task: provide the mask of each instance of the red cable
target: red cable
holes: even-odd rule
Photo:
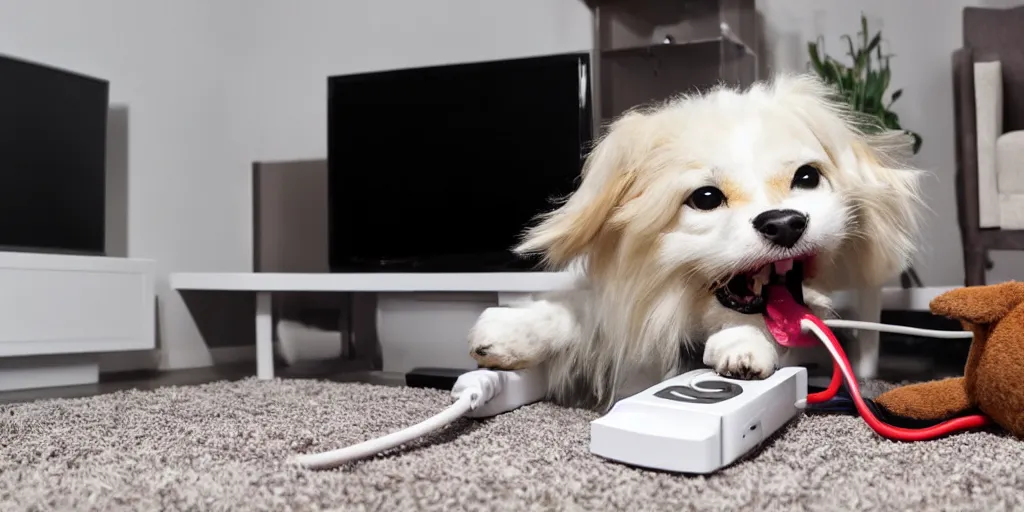
[[[833,361],[833,374],[829,385],[826,390],[820,392],[809,394],[807,397],[807,403],[811,404],[822,403],[832,399],[838,392],[842,384],[842,372],[837,361]]]
[[[874,416],[861,395],[858,384],[854,378],[852,368],[842,348],[832,332],[823,321],[812,314],[806,313],[803,318],[812,322],[826,335],[827,340],[822,340],[834,349],[834,368],[831,382],[827,390],[806,396],[808,403],[819,403],[831,399],[838,391],[844,376],[851,396],[860,415],[875,432],[888,439],[902,441],[913,441],[930,440],[943,436],[988,425],[992,422],[988,417],[981,415],[970,415],[948,420],[930,427],[915,429],[891,426],[881,421]]]

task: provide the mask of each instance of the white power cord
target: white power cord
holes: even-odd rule
[[[964,339],[973,337],[973,333],[969,331],[958,331],[936,330],[924,329],[898,325],[894,325],[850,320],[832,319],[822,321],[828,326],[834,328],[843,328],[869,330],[914,336],[948,339]]]
[[[541,400],[546,392],[545,375],[539,368],[514,372],[486,370],[476,370],[465,373],[458,378],[451,392],[456,401],[442,412],[406,429],[350,446],[326,452],[295,456],[295,462],[310,469],[330,469],[346,463],[374,455],[409,442],[446,426],[464,416],[480,418],[493,416]]]
[[[450,424],[470,411],[472,402],[479,396],[470,391],[460,396],[456,402],[440,413],[409,428],[354,445],[330,451],[312,454],[299,455],[295,458],[296,462],[311,469],[329,469],[351,461],[374,455],[416,439]]]

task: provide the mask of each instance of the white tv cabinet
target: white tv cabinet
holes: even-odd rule
[[[568,288],[575,278],[569,273],[537,272],[533,273],[382,273],[360,274],[336,273],[324,274],[288,273],[175,273],[170,275],[170,285],[175,290],[248,292],[256,295],[255,321],[256,325],[257,373],[259,379],[274,378],[271,300],[274,292],[375,292],[386,294],[390,302],[378,303],[377,323],[380,341],[386,350],[391,337],[416,331],[417,325],[422,329],[424,315],[402,310],[404,306],[416,301],[417,294],[465,294],[479,293],[492,294],[492,304],[506,304],[536,293]],[[917,296],[916,291],[888,288],[835,294],[836,309],[850,309],[858,320],[878,321],[883,307],[902,309],[927,309],[928,299],[944,290],[930,290],[929,297]],[[877,363],[878,333],[862,330],[857,337],[868,349],[858,360],[858,374],[872,374]],[[406,325],[396,328],[387,324],[396,320]],[[465,312],[456,312],[458,321],[465,319],[460,313],[473,313],[468,307]],[[411,340],[401,340],[407,345]]]
[[[110,257],[10,252],[0,252],[0,390],[8,390],[96,383],[99,373],[97,353],[131,350],[147,350],[155,348],[155,314],[154,263],[149,260]]]

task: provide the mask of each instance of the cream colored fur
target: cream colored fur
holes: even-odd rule
[[[760,261],[782,259],[809,252],[817,255],[817,274],[805,282],[806,301],[821,315],[831,314],[826,293],[837,289],[876,286],[902,271],[912,255],[919,207],[918,172],[894,161],[909,141],[900,133],[866,134],[828,88],[811,76],[781,76],[743,91],[721,87],[702,95],[682,96],[667,103],[630,111],[615,121],[590,154],[578,190],[526,232],[519,252],[542,254],[552,269],[578,272],[580,281],[574,290],[549,294],[530,304],[486,310],[469,334],[470,352],[483,366],[514,369],[543,365],[549,376],[549,398],[562,404],[604,408],[625,395],[703,363],[726,375],[765,378],[774,372],[780,354],[760,315],[743,315],[720,305],[712,294],[713,284]],[[798,210],[810,218],[806,232],[791,250],[770,245],[753,228],[750,220],[763,211],[782,208]],[[710,211],[693,208],[686,201],[696,188],[711,185],[723,190],[727,205]],[[794,172],[805,163],[821,170],[821,185],[812,190],[789,188]]]

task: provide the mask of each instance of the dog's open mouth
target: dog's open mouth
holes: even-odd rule
[[[765,292],[769,284],[784,284],[795,300],[801,305],[805,305],[803,297],[803,282],[813,256],[802,256],[766,263],[755,269],[735,274],[723,285],[717,286],[714,291],[716,297],[723,306],[744,314],[763,314],[766,310],[767,297]]]

